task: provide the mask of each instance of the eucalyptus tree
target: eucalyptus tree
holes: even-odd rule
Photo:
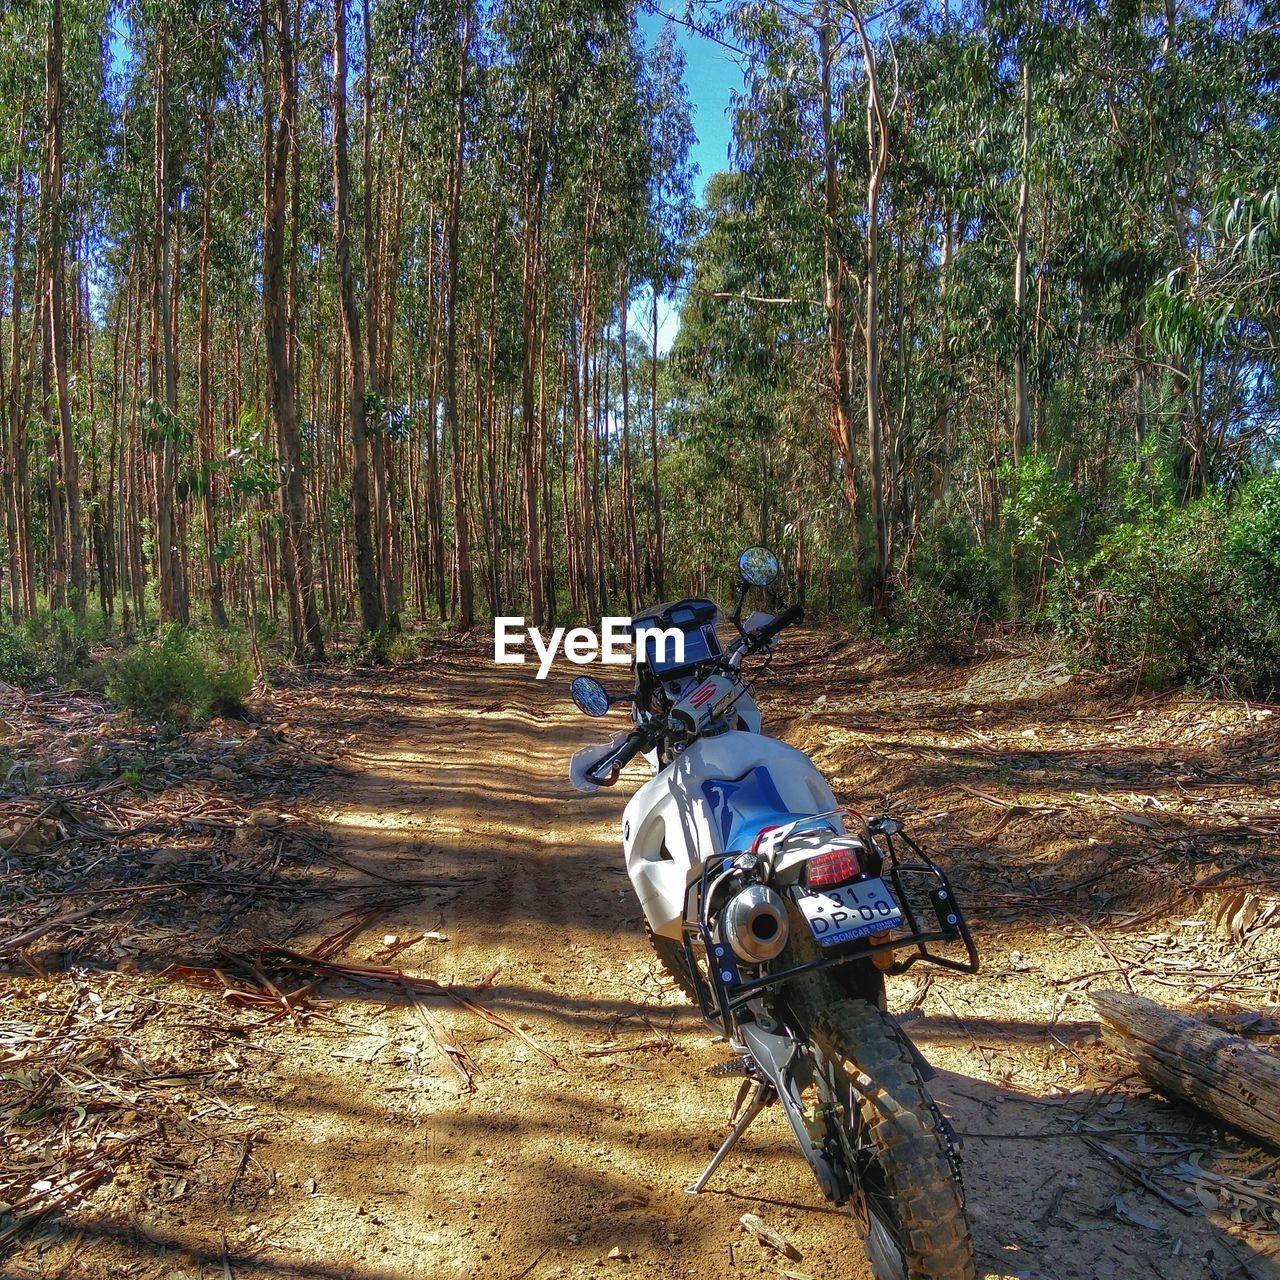
[[[649,424],[651,533],[648,554],[648,580],[657,599],[665,597],[665,556],[662,495],[659,466],[659,302],[664,296],[671,298],[686,276],[688,248],[695,232],[694,178],[696,170],[690,158],[694,136],[691,105],[685,80],[686,60],[676,41],[674,24],[667,22],[661,30],[645,64],[641,86],[649,122],[649,144],[652,168],[649,185],[649,232],[645,249],[650,307],[649,352]]]
[[[282,568],[288,595],[292,647],[295,658],[320,660],[324,653],[324,639],[315,598],[309,522],[306,507],[294,364],[289,350],[290,324],[288,285],[291,264],[286,249],[286,224],[290,180],[298,137],[298,52],[295,29],[298,12],[287,0],[263,0],[260,31],[264,90],[262,316],[267,358],[269,397],[284,478],[281,487],[283,523]],[[275,83],[274,103],[267,94],[272,79]],[[296,240],[289,243],[296,254]]]
[[[7,299],[0,291],[0,326],[8,329],[0,365],[0,468],[5,506],[8,606],[15,620],[35,613],[38,604],[28,423],[33,398],[32,353],[38,330],[38,298],[28,301],[34,252],[28,175],[39,170],[39,126],[34,112],[42,91],[42,69],[34,50],[39,50],[40,13],[34,5],[25,9],[15,6],[0,12],[0,94],[9,109],[0,113],[0,155],[5,181],[0,187],[0,208],[3,212],[5,239],[1,252],[7,260]]]
[[[348,406],[352,461],[351,487],[356,569],[362,622],[367,631],[379,631],[383,625],[383,602],[375,555],[370,487],[365,358],[357,294],[351,261],[350,200],[347,100],[347,0],[333,0],[333,31],[332,130],[334,214],[334,257],[339,283],[344,333],[351,372]],[[366,192],[366,204],[372,195]]]

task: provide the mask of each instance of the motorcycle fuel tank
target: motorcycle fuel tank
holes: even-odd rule
[[[761,828],[781,824],[800,815],[828,813],[838,805],[825,779],[805,754],[781,742],[752,732],[731,731],[697,741],[633,795],[624,812],[624,851],[628,873],[653,932],[679,939],[687,887],[699,874],[704,857],[750,847]]]

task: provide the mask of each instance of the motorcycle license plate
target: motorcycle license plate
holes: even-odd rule
[[[816,940],[823,946],[831,946],[862,938],[874,933],[886,932],[903,923],[904,916],[882,878],[875,878],[825,890],[809,892],[799,898],[798,904]]]

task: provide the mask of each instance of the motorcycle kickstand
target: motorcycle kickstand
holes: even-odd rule
[[[696,1181],[684,1189],[686,1194],[695,1195],[702,1192],[717,1169],[757,1116],[773,1099],[773,1086],[766,1078],[758,1081],[754,1095],[737,1120],[724,1142]],[[748,1082],[744,1081],[744,1088]]]

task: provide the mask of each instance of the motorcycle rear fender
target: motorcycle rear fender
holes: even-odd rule
[[[627,871],[652,931],[665,937],[680,939],[687,888],[699,876],[702,861],[709,855],[727,853],[700,785],[710,779],[736,779],[763,765],[768,771],[784,804],[794,813],[819,813],[836,809],[836,801],[824,778],[805,754],[781,742],[755,733],[731,731],[697,741],[632,796],[623,814],[624,853]]]

